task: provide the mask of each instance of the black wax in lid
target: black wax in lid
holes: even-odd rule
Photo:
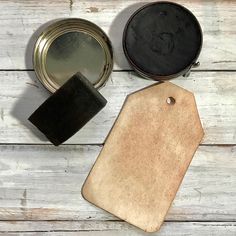
[[[166,76],[174,77],[179,75],[183,71],[195,63],[199,55],[202,44],[202,33],[200,25],[194,15],[187,9],[177,4],[169,2],[156,2],[143,7],[133,14],[129,20],[124,31],[123,40],[123,47],[128,60],[134,68],[143,75],[155,79]]]
[[[92,118],[106,105],[107,101],[93,86],[81,73],[77,73],[62,86],[50,97],[29,117],[29,121],[35,125],[55,146],[57,146],[64,142],[77,132],[80,129]]]

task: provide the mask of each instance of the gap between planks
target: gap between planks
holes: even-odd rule
[[[192,69],[191,72],[236,72],[236,69],[208,69],[210,70],[204,69],[206,70],[198,69],[200,70],[196,69]],[[21,72],[34,71],[34,69],[0,69],[0,72]],[[115,69],[111,72],[115,73],[118,72],[135,72],[134,70],[130,69]]]
[[[53,144],[47,143],[0,143],[0,147],[3,146],[47,146],[56,147]],[[76,143],[72,144],[68,143],[70,144],[61,144],[60,147],[65,146],[96,146],[101,147],[105,144],[103,143]],[[236,144],[199,144],[199,146],[206,147],[232,147],[236,146]]]
[[[4,222],[0,221],[0,226],[2,226],[0,233],[9,232],[9,233],[26,232],[30,233],[31,232],[83,232],[81,231],[88,232],[97,232],[112,231],[131,230],[134,232],[142,232],[142,231],[126,222],[122,221],[6,221]],[[189,227],[193,226],[202,227],[233,227],[236,231],[236,223],[232,221],[226,222],[209,221],[203,222],[194,221],[188,222],[183,222],[165,221],[161,229],[161,230],[165,230],[165,228],[172,226],[176,227],[176,225],[179,227]]]

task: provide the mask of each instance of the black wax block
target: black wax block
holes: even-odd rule
[[[64,142],[77,132],[80,129],[93,117],[106,105],[107,101],[93,86],[81,73],[77,73],[70,79],[61,87],[50,97],[29,117],[29,121],[35,125],[55,146],[57,146]]]

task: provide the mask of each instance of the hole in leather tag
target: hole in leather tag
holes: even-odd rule
[[[176,101],[173,97],[168,97],[166,101],[168,105],[174,105]]]

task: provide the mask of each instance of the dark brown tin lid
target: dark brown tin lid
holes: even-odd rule
[[[161,80],[173,78],[186,73],[196,62],[201,50],[203,38],[200,25],[195,16],[187,9],[179,4],[168,2],[156,2],[144,6],[138,10],[130,17],[124,30],[123,39],[123,46],[125,54],[132,67],[140,74],[145,77],[157,80]]]
[[[39,37],[36,43],[34,53],[34,68],[38,78],[49,91],[54,92],[78,71],[82,73],[93,84],[95,88],[98,88],[105,84],[112,70],[113,64],[113,55],[111,43],[106,34],[96,25],[84,19],[70,18],[71,19],[66,19],[55,22],[45,29]]]

